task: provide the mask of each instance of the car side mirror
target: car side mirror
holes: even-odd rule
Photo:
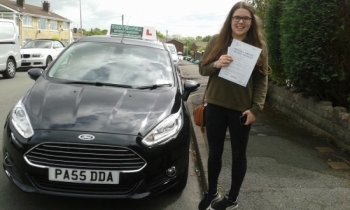
[[[29,69],[27,73],[28,73],[29,77],[34,80],[37,80],[41,75],[43,71],[43,69],[39,68],[31,68],[33,69]]]
[[[200,83],[197,82],[193,80],[186,80],[184,84],[184,92],[182,98],[185,101],[187,101],[188,97],[189,97],[190,93],[197,91],[200,86]]]

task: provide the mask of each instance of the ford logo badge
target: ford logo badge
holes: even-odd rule
[[[95,139],[95,136],[88,134],[82,134],[78,136],[79,139],[84,140],[91,140]]]

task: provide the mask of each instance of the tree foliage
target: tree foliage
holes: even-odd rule
[[[87,30],[83,29],[83,35],[86,36],[101,35],[106,35],[108,31],[107,29],[102,30],[98,28],[93,29],[92,27],[90,30]]]
[[[348,107],[347,98],[350,92],[350,62],[348,58],[350,51],[350,0],[285,0],[280,24],[281,28],[281,49],[283,62],[286,75],[299,90],[311,94],[316,95],[319,99],[332,101],[334,106],[341,106]]]
[[[211,37],[212,36],[208,35],[206,36],[201,40],[204,42],[209,42],[209,41]]]
[[[203,46],[201,47],[196,51],[201,52],[206,50],[206,46]]]
[[[268,4],[270,0],[244,0],[247,2],[251,3],[255,8],[256,9],[256,13],[262,21],[264,25],[266,18],[266,13],[268,8]]]
[[[164,36],[160,31],[156,31],[156,33],[157,37],[161,38],[165,38],[165,34]]]

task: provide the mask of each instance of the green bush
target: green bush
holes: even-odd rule
[[[280,24],[279,22],[282,15],[282,4],[284,0],[270,0],[269,5],[267,9],[266,16],[265,28],[267,36],[266,35],[268,47],[269,65],[272,69],[271,78],[278,81],[283,82],[287,79],[284,72],[282,61],[282,57],[280,48],[281,44],[280,39]]]
[[[347,98],[350,92],[350,68],[348,56],[350,52],[350,0],[285,0],[280,23],[281,29],[281,49],[284,68],[286,76],[298,90],[317,96],[319,99],[332,101],[334,106],[341,106],[348,107]]]

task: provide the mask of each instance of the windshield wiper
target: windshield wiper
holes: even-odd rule
[[[73,82],[69,82],[66,84],[84,84],[88,85],[101,86],[105,86],[118,87],[129,88],[133,88],[133,87],[129,85],[115,84],[109,83],[93,82],[92,82],[77,81]]]
[[[150,90],[155,89],[159,87],[163,87],[167,86],[170,87],[173,85],[169,83],[166,84],[155,84],[147,86],[140,86],[136,88],[139,89],[152,89]]]

